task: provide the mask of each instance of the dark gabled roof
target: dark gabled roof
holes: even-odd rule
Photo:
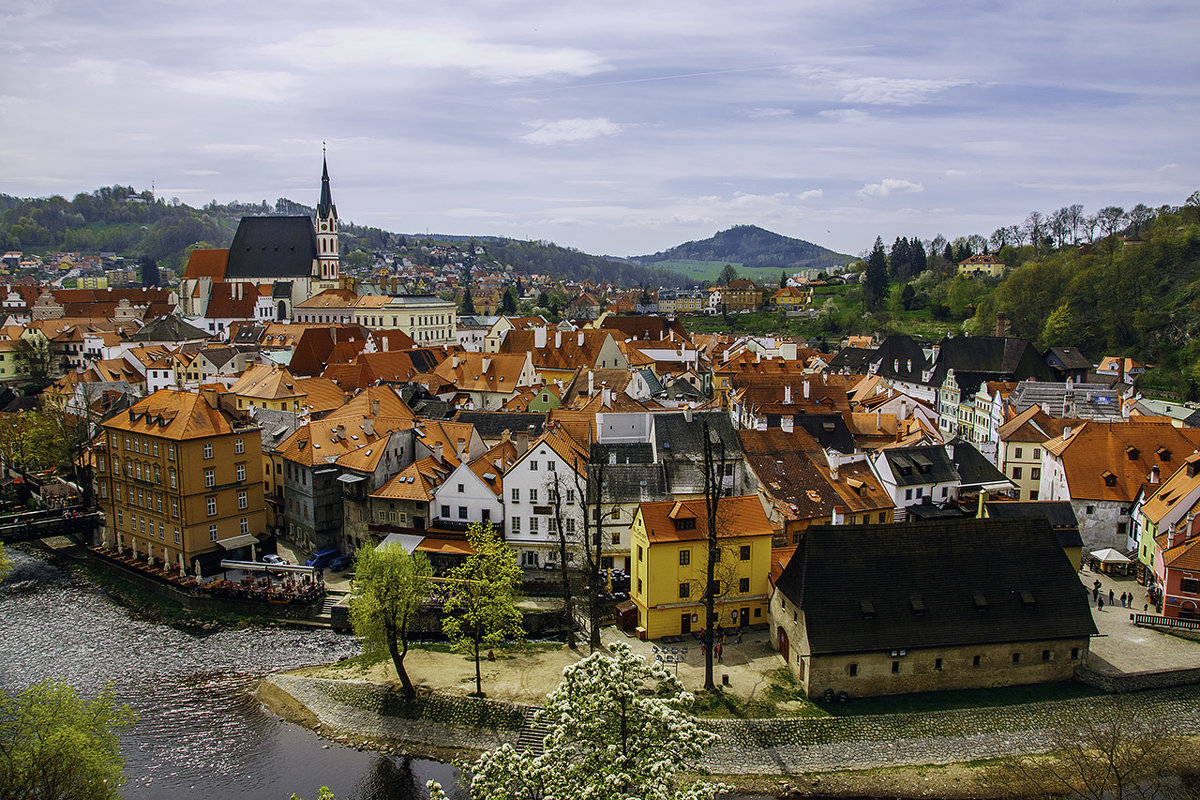
[[[959,437],[955,437],[948,443],[953,468],[958,474],[962,488],[1009,482],[1006,477],[972,445]]]
[[[459,422],[472,424],[484,440],[500,439],[506,429],[514,436],[519,433],[528,431],[531,439],[542,435],[548,416],[543,413],[489,411],[465,411],[459,411],[454,420]]]
[[[1011,337],[977,337],[960,336],[944,338],[939,345],[939,352],[929,384],[940,387],[950,369],[954,369],[956,381],[965,395],[977,391],[980,383],[989,380],[1022,380],[1030,378],[1047,381],[1053,381],[1056,376],[1029,341]]]
[[[273,217],[244,217],[240,222],[229,251],[225,280],[248,277],[263,278],[293,278],[312,277],[313,263],[317,256],[316,238],[311,218],[305,216],[277,216]]]
[[[926,521],[960,519],[974,515],[956,504],[935,505],[927,495],[921,503],[906,507],[906,517],[905,521],[910,523]]]
[[[128,337],[128,341],[135,342],[145,342],[149,341],[164,342],[178,342],[190,340],[208,339],[208,333],[185,322],[177,315],[156,318],[148,323],[136,333]]]
[[[943,445],[926,445],[920,446],[884,450],[883,455],[890,465],[896,484],[901,487],[912,485],[953,482],[960,478]]]
[[[670,332],[674,332],[676,342],[682,343],[691,340],[685,329],[678,321],[656,316],[616,316],[610,315],[603,320],[600,329],[618,331],[626,338],[656,341],[668,338]]]
[[[711,433],[718,437],[724,446],[726,458],[740,458],[742,452],[739,439],[727,413],[722,411],[695,412],[690,423],[683,413],[656,413],[651,416],[659,459],[684,459],[690,461],[701,457],[703,450],[703,421],[707,420]]]
[[[887,337],[876,350],[872,363],[877,369],[875,373],[883,377],[913,383],[924,383],[923,376],[927,361],[923,348],[917,341],[906,335],[900,334],[892,334]]]
[[[1048,363],[1061,365],[1061,369],[1074,370],[1090,370],[1094,368],[1091,362],[1078,348],[1070,347],[1051,347],[1045,354]]]
[[[844,347],[838,351],[828,363],[827,372],[847,372],[853,374],[867,374],[871,363],[876,357],[876,350],[872,349],[853,347]]]
[[[1082,548],[1083,542],[1071,501],[994,501],[986,504],[988,518],[999,519],[1043,519],[1048,522],[1056,534],[1060,548]]]
[[[1096,633],[1086,591],[1048,524],[1043,520],[983,520],[966,519],[879,526],[810,527],[775,586],[792,604],[804,611],[807,636],[813,655],[1009,643],[1086,637]]]
[[[592,458],[601,459],[610,465],[653,464],[654,460],[653,447],[648,443],[593,443],[591,447]]]
[[[854,441],[853,435],[846,424],[845,419],[839,414],[795,414],[793,418],[793,428],[801,428],[811,435],[822,447],[846,454],[855,452],[857,448]]]
[[[609,503],[625,503],[658,501],[672,498],[667,489],[665,470],[663,464],[629,463],[620,462],[615,465],[605,463],[602,469],[595,467],[589,467],[589,494],[593,493],[596,476],[602,474],[603,484],[603,501]]]

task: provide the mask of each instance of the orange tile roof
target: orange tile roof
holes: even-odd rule
[[[223,281],[225,276],[229,251],[228,249],[196,249],[190,254],[184,277],[188,279],[210,278],[214,281]]]
[[[432,457],[426,457],[411,464],[372,493],[370,497],[377,499],[393,499],[429,502],[434,498],[436,490],[448,476],[452,470],[449,466]]]
[[[1075,429],[1067,440],[1060,437],[1045,442],[1044,449],[1062,460],[1072,498],[1103,500],[1117,502],[1131,502],[1149,478],[1151,468],[1156,465],[1168,469],[1179,460],[1195,452],[1200,445],[1200,429],[1176,428],[1171,423],[1134,421],[1111,423],[1090,421]],[[1105,481],[1105,472],[1112,475],[1112,486]],[[1168,451],[1172,460],[1163,457]]]
[[[641,503],[638,512],[642,517],[650,542],[693,541],[706,538],[708,529],[706,503],[703,498],[695,499]],[[756,494],[721,498],[718,508],[718,538],[735,538],[773,535],[773,529]],[[690,529],[677,529],[675,520],[695,518],[695,527]]]
[[[103,423],[103,428],[182,441],[232,433],[234,429],[229,420],[222,412],[212,406],[198,393],[167,389],[161,389]]]

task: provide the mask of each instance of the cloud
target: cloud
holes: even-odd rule
[[[833,109],[819,112],[818,116],[837,122],[848,124],[863,124],[872,119],[870,114],[859,109]]]
[[[967,81],[874,77],[846,77],[838,80],[837,84],[845,93],[843,97],[844,102],[895,105],[909,105],[924,102],[927,96],[953,87],[967,84]]]
[[[886,197],[893,193],[906,192],[923,192],[923,185],[906,180],[890,178],[885,178],[880,183],[866,184],[855,193],[860,197]]]
[[[792,111],[786,108],[770,107],[761,107],[751,109],[747,112],[747,116],[754,119],[765,118],[787,117],[792,115]]]
[[[225,70],[192,75],[179,74],[166,76],[163,81],[166,86],[180,91],[226,99],[279,102],[292,96],[300,83],[298,77],[286,72],[272,71]]]
[[[798,199],[803,200],[815,199],[823,196],[823,189],[813,189],[802,192],[798,195]]]
[[[574,118],[558,120],[535,120],[525,124],[534,129],[518,138],[528,143],[542,145],[577,143],[603,136],[611,136],[620,132],[624,127],[604,117]]]

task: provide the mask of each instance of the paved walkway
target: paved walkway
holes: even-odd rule
[[[1094,580],[1100,580],[1105,603],[1102,611],[1092,601],[1092,614],[1100,634],[1092,639],[1087,665],[1091,669],[1099,673],[1115,674],[1200,667],[1200,643],[1159,631],[1134,625],[1130,618],[1133,613],[1147,613],[1143,608],[1149,604],[1145,589],[1132,577],[1116,577],[1085,570],[1080,573],[1080,580],[1088,591],[1090,600]],[[1120,605],[1120,595],[1124,592],[1134,595],[1133,607],[1125,608]],[[1109,604],[1108,595],[1110,589],[1117,600],[1116,607]],[[1155,613],[1150,604],[1148,613]]]

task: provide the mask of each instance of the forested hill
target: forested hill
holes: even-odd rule
[[[185,264],[188,248],[196,244],[202,247],[229,247],[241,217],[272,215],[316,215],[313,208],[281,197],[273,203],[210,203],[201,208],[155,197],[150,191],[138,191],[128,186],[113,186],[78,194],[70,200],[60,196],[29,199],[0,194],[0,252],[12,250],[43,255],[64,251],[92,254],[109,251],[125,257],[154,259],[164,271],[179,272]],[[678,273],[593,255],[547,243],[478,236],[487,247],[488,259],[521,273],[540,273],[559,279],[615,283],[624,286],[682,285],[686,279]],[[370,254],[403,254],[419,258],[420,249],[403,251],[407,243],[431,244],[444,240],[439,237],[407,236],[342,221],[339,237],[343,257],[359,251]],[[471,237],[444,237],[460,241]]]
[[[849,255],[841,254],[804,240],[788,237],[751,225],[740,225],[718,233],[707,239],[689,242],[655,254],[638,257],[634,260],[646,263],[680,260],[738,263],[748,267],[791,269],[815,268],[822,269],[844,265],[855,259]]]

